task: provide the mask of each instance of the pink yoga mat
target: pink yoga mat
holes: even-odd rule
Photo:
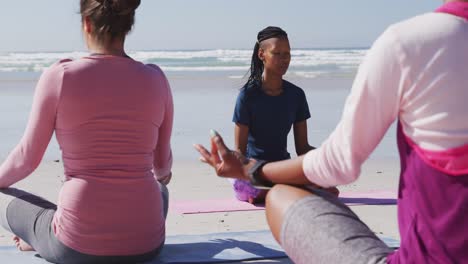
[[[253,205],[249,203],[236,200],[235,198],[229,198],[225,199],[194,200],[190,201],[177,201],[170,203],[169,212],[175,213],[186,214],[210,213],[221,212],[246,211],[264,210],[264,204],[259,204]],[[349,205],[387,205],[396,204],[397,195],[395,191],[368,191],[366,192],[345,192],[340,194],[340,200]]]

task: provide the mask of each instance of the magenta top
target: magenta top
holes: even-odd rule
[[[403,134],[401,122],[398,126],[397,137],[401,164],[401,168],[398,197],[398,219],[401,242],[400,248],[387,256],[387,263],[395,264],[412,263],[464,263],[468,258],[468,242],[466,238],[468,233],[468,227],[465,223],[468,216],[468,174],[456,176],[442,171],[428,163],[407,136]],[[464,151],[468,151],[468,145]]]
[[[156,248],[164,241],[165,227],[160,189],[155,177],[162,177],[170,174],[172,163],[170,141],[173,119],[173,101],[168,81],[161,70],[155,65],[145,65],[129,58],[99,55],[93,55],[77,60],[63,60],[53,65],[43,73],[36,87],[30,118],[23,138],[0,168],[0,187],[7,187],[28,176],[39,164],[54,131],[62,152],[66,180],[60,192],[57,211],[53,220],[53,225],[56,236],[64,245],[83,253],[97,255],[129,255],[145,253]]]

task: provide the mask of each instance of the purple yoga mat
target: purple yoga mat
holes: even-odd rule
[[[255,205],[237,200],[234,198],[225,198],[223,199],[195,200],[187,201],[179,201],[171,202],[170,205],[169,212],[183,214],[190,214],[209,213],[222,212],[245,211],[263,210],[265,209],[263,204],[255,204]],[[396,204],[397,194],[395,191],[389,191],[384,191],[349,192],[341,192],[339,199],[346,204],[350,206],[357,205],[392,205]]]

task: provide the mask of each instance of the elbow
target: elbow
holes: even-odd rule
[[[169,173],[171,172],[173,161],[172,151],[170,149],[169,152],[164,159],[159,158],[156,158],[154,162],[153,167],[155,173],[158,178],[161,177],[165,176]]]
[[[351,156],[341,156],[340,158],[328,159],[323,163],[324,165],[322,168],[325,175],[329,175],[327,176],[332,180],[329,182],[331,186],[335,186],[349,184],[355,181],[359,178],[361,171],[361,167],[360,163],[354,161]]]
[[[345,174],[343,175],[346,175],[343,180],[343,183],[341,184],[349,184],[356,181],[359,178],[361,170],[359,169],[361,168],[355,168],[351,170],[350,170]]]
[[[349,184],[357,180],[359,177],[361,173],[361,163],[356,161],[352,162],[346,162],[341,165],[343,165],[340,170],[340,171],[336,172],[340,175],[342,175],[342,177],[340,177],[340,183],[338,184]],[[347,160],[352,160],[351,157]]]
[[[0,178],[0,189],[3,189],[8,188],[12,185],[19,181],[20,181],[25,178],[29,175],[37,168],[40,163],[40,159],[39,161],[32,161],[34,162],[25,161],[19,164],[15,164],[14,168],[12,168],[8,169],[4,177]]]
[[[0,188],[8,188],[13,184],[25,178],[33,172],[39,165],[42,159],[42,155],[36,155],[30,151],[25,151],[21,144],[19,148],[18,146],[9,156],[0,169]]]
[[[357,180],[360,174],[360,169],[348,169],[343,168],[339,169],[338,168],[330,171],[330,181],[326,182],[326,185],[323,185],[323,187],[330,187],[335,186],[344,185],[352,183]]]
[[[347,184],[351,183],[357,180],[361,172],[361,161],[349,152],[343,151],[334,151],[334,148],[329,148],[330,144],[325,144],[320,148],[305,155],[303,162],[303,169],[308,179],[312,182],[324,187],[329,187]]]

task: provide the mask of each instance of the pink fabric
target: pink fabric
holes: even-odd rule
[[[247,202],[240,201],[237,199],[232,198],[222,199],[216,198],[218,199],[196,200],[183,200],[171,202],[169,206],[169,211],[184,214],[195,214],[208,213],[223,212],[246,211],[264,210],[265,208],[264,204],[251,204]],[[396,204],[397,193],[395,191],[381,190],[373,190],[375,191],[355,192],[348,192],[340,193],[339,197],[341,201],[350,206],[357,205],[371,204],[373,205],[380,204],[378,205],[389,204]]]
[[[457,148],[451,149],[444,151],[431,151],[423,149],[416,145],[410,138],[405,136],[407,143],[411,146],[424,162],[425,162],[430,166],[436,169],[449,175],[456,176],[466,176],[468,173],[468,144]]]
[[[436,10],[436,12],[442,13],[446,13],[461,17],[468,20],[468,2],[457,1],[453,1],[451,2],[445,3],[445,4]]]
[[[245,211],[249,211],[264,210],[265,208],[263,204],[251,204],[247,202],[240,201],[234,198],[229,198],[221,199],[217,198],[217,199],[200,200],[196,200],[176,201],[171,203],[169,207],[169,211],[181,214],[196,214],[207,213],[226,212]]]
[[[443,151],[433,151],[424,149],[415,144],[411,138],[407,136],[405,136],[408,143],[418,154],[424,162],[436,169],[447,174],[457,176],[468,174],[468,145],[463,146]],[[436,10],[435,12],[451,14],[468,20],[468,2],[452,1],[445,4]]]
[[[399,249],[388,255],[387,262],[392,264],[421,263],[467,263],[468,257],[468,242],[467,238],[468,230],[466,223],[468,216],[468,175],[454,177],[430,166],[412,148],[408,143],[400,125],[397,127],[397,139],[400,156],[400,166],[401,170],[398,194],[398,222],[401,241]]]
[[[130,255],[144,253],[154,249],[164,241],[165,227],[161,194],[153,170],[158,178],[170,174],[172,163],[170,140],[173,118],[173,101],[167,80],[158,66],[141,64],[129,58],[95,55],[74,61],[64,60],[55,64],[43,73],[37,85],[30,117],[23,139],[0,167],[0,187],[7,187],[29,175],[38,165],[54,131],[61,147],[66,179],[59,195],[57,212],[54,218],[55,233],[60,241],[79,252],[96,255]]]
[[[401,122],[403,132],[415,145],[420,153],[432,164],[452,175],[465,173],[468,169],[467,155],[468,133],[466,98],[468,98],[468,69],[464,62],[468,61],[468,50],[466,46],[468,35],[468,22],[458,17],[431,12],[412,18],[389,27],[374,43],[361,64],[357,74],[350,94],[347,99],[341,120],[334,131],[321,147],[306,154],[303,163],[304,174],[312,182],[325,187],[347,184],[356,180],[361,172],[361,166],[377,146],[393,122],[398,118]],[[466,8],[468,3],[457,3]]]

